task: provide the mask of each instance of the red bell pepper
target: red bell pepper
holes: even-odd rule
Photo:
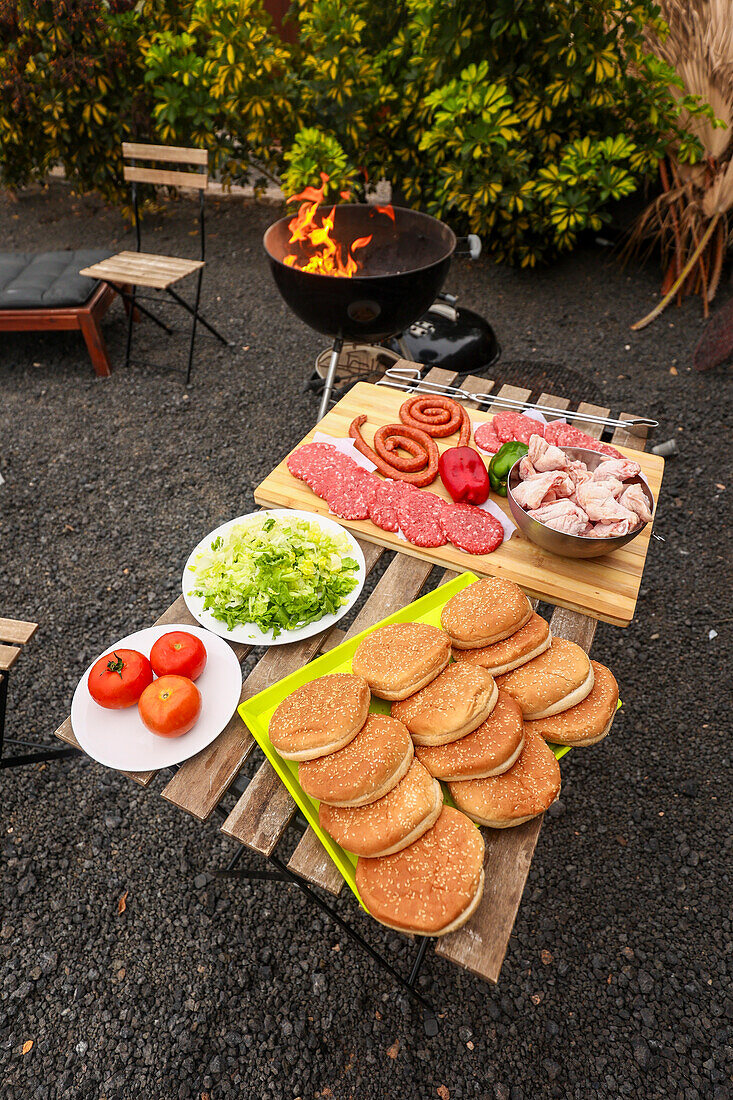
[[[449,448],[442,453],[439,460],[439,474],[444,485],[454,502],[480,505],[489,497],[490,485],[489,474],[482,459],[476,450],[467,446]]]

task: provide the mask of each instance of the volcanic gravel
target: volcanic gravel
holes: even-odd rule
[[[626,630],[600,624],[592,653],[619,678],[624,706],[609,739],[562,761],[563,791],[544,825],[498,987],[493,988],[428,952],[419,985],[440,1011],[439,1032],[427,1039],[421,1018],[373,963],[290,886],[212,878],[237,846],[160,798],[161,778],[147,790],[82,758],[2,772],[2,871],[0,887],[0,1100],[161,1100],[411,1098],[530,1100],[539,1097],[732,1097],[730,688],[729,525],[731,411],[726,370],[696,374],[690,359],[702,326],[700,303],[688,301],[637,335],[628,326],[653,305],[660,280],[656,268],[621,270],[607,249],[593,243],[550,268],[525,272],[455,260],[448,288],[494,323],[508,361],[557,362],[578,375],[577,401],[592,387],[614,411],[640,411],[662,420],[655,440],[676,439],[680,453],[667,462],[657,526],[666,543],[652,543],[635,622]],[[12,677],[7,734],[45,743],[66,715],[80,671],[111,639],[149,624],[178,595],[182,564],[202,533],[253,507],[253,488],[313,423],[318,403],[302,387],[324,342],[288,312],[271,283],[259,240],[278,210],[227,199],[208,203],[209,251],[201,306],[235,346],[199,339],[193,389],[185,390],[186,321],[171,342],[149,323],[136,327],[132,367],[124,370],[124,313],[117,303],[104,326],[115,370],[110,380],[96,380],[78,333],[0,335],[0,614],[41,623]],[[59,184],[0,203],[4,248],[131,247],[133,238],[119,215]],[[148,219],[146,248],[178,254],[195,251],[196,206],[182,200]],[[345,890],[337,908],[406,973],[416,944],[363,919]]]

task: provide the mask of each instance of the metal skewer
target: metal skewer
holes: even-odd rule
[[[476,402],[482,405],[494,405],[518,411],[530,409],[550,414],[555,418],[562,416],[569,420],[575,419],[610,427],[622,427],[633,433],[633,429],[645,427],[653,429],[659,426],[657,421],[650,418],[636,418],[625,420],[603,417],[592,414],[563,410],[530,402],[523,402],[486,393],[470,393],[458,387],[448,386],[420,379],[419,368],[394,367],[387,371],[385,377],[375,384],[410,392],[419,392],[432,393]]]

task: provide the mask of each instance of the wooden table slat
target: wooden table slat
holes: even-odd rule
[[[296,804],[269,762],[265,759],[222,826],[222,832],[264,856],[269,856],[275,848],[296,810]]]
[[[437,941],[436,954],[470,970],[477,975],[491,982],[497,982],[519,906],[543,820],[542,815],[520,826],[501,830],[482,829],[486,847],[485,860],[485,891],[477,911],[464,927]],[[574,641],[589,653],[598,621],[574,611],[556,606],[551,619],[551,631],[556,635]],[[559,409],[569,406],[566,401],[543,394],[543,403],[552,403]],[[580,411],[607,415],[609,411],[585,404],[579,407]],[[600,425],[588,425],[584,429],[598,438],[600,434]]]
[[[0,644],[0,671],[9,671],[15,663],[17,659],[22,651],[19,646]]]
[[[633,433],[626,429],[620,427],[615,429],[612,437],[612,441],[614,445],[638,449],[642,450],[646,449],[648,430],[646,427],[637,428]],[[617,419],[625,420],[634,419],[636,415],[643,415],[622,412]]]
[[[27,643],[31,639],[38,629],[38,624],[26,621],[9,619],[0,617],[0,642],[16,645],[22,645]]]
[[[202,820],[208,818],[236,776],[255,745],[253,737],[236,711],[224,730],[214,742],[195,756],[183,763],[163,789],[163,797],[185,811]],[[322,634],[298,642],[269,648],[242,685],[241,703],[303,666],[320,651],[324,640]],[[383,552],[381,547],[365,541],[358,541],[364,554],[367,575],[371,571]]]

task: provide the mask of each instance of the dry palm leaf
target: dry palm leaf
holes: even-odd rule
[[[670,31],[663,39],[651,28],[647,33],[647,48],[677,71],[685,90],[671,89],[676,96],[695,95],[711,106],[717,121],[683,111],[679,123],[701,143],[705,155],[701,162],[692,166],[678,161],[675,148],[670,148],[667,159],[659,164],[663,193],[643,212],[632,234],[627,253],[660,246],[666,272],[662,288],[663,296],[655,308],[631,328],[642,329],[664,310],[676,295],[679,301],[682,294],[701,293],[705,317],[718,288],[728,237],[728,217],[733,205],[733,0],[661,0],[661,14]]]

